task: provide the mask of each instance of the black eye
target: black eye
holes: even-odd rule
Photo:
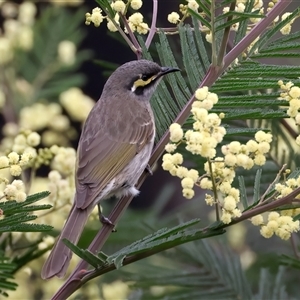
[[[142,74],[141,78],[143,81],[147,81],[149,79],[149,75],[143,74]]]

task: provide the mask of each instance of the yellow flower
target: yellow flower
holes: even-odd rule
[[[10,168],[10,172],[12,176],[17,176],[21,175],[22,170],[20,166],[18,165],[11,165]]]
[[[190,178],[186,177],[187,178],[183,178],[181,182],[181,184],[183,189],[192,189],[194,185],[194,181]]]
[[[34,22],[34,18],[37,10],[36,5],[32,2],[26,1],[19,5],[19,11],[18,18],[21,23],[27,25],[32,25]]]
[[[111,6],[114,10],[123,14],[125,11],[126,6],[124,2],[122,1],[118,0],[114,2],[112,2]]]
[[[207,205],[211,206],[215,204],[214,199],[212,196],[213,195],[205,194],[205,201]]]
[[[180,166],[177,168],[176,175],[177,177],[181,178],[188,177],[189,172],[187,168],[182,166]]]
[[[281,215],[277,212],[270,212],[268,217],[268,221],[274,220],[277,221],[280,216]]]
[[[218,101],[218,95],[214,93],[209,92],[207,98],[207,100],[211,101],[212,102],[214,103],[212,104],[216,104]]]
[[[169,160],[165,160],[164,162],[163,160],[162,166],[163,170],[168,171],[170,171],[174,166],[174,164]]]
[[[225,155],[224,159],[227,166],[234,166],[237,162],[237,156],[231,153],[227,153],[229,154]]]
[[[116,32],[118,29],[114,24],[108,17],[107,20],[107,28],[112,32]],[[116,14],[114,18],[115,21],[118,25],[119,23],[119,14]]]
[[[0,156],[0,169],[5,168],[9,166],[9,159],[5,156]]]
[[[85,24],[88,25],[90,25],[91,22],[95,24],[93,25],[98,28],[103,21],[102,10],[98,7],[97,7],[92,10],[92,14],[88,13],[86,13],[86,20]]]
[[[15,164],[19,162],[19,154],[15,152],[12,152],[8,154],[9,163],[11,164]]]
[[[168,143],[165,147],[166,152],[167,152],[171,153],[175,151],[177,147],[176,144],[174,144]]]
[[[195,183],[196,183],[199,177],[199,175],[198,171],[194,169],[190,169],[188,172],[187,177],[191,178],[194,182]]]
[[[194,193],[195,194],[193,190],[189,188],[184,188],[182,191],[183,195],[186,199],[190,199],[194,197]]]
[[[131,0],[130,5],[134,10],[137,10],[141,8],[143,4],[144,3],[140,0]]]
[[[236,141],[234,141],[227,145],[228,148],[231,153],[236,154],[240,152],[241,146],[240,142]]]
[[[289,96],[293,98],[299,98],[300,96],[300,87],[297,86],[293,86],[293,88],[292,86],[289,92]]]
[[[183,162],[183,158],[182,154],[178,153],[176,153],[172,156],[172,160],[173,164],[178,165],[182,164]]]
[[[283,228],[278,228],[275,232],[277,236],[278,236],[282,239],[284,240],[288,240],[291,236],[291,232],[290,232],[287,230]]]
[[[26,197],[26,193],[21,191],[20,191],[16,193],[15,196],[15,200],[19,202],[25,201],[27,196]]]
[[[266,225],[269,229],[275,231],[277,230],[279,226],[278,222],[274,220],[270,220]]]
[[[246,143],[247,149],[249,152],[255,152],[258,148],[258,144],[257,142],[253,140],[250,140]]]
[[[170,128],[170,140],[173,142],[179,142],[183,137],[183,131],[180,125],[176,123],[172,123],[174,124],[171,124],[169,130]]]
[[[131,22],[133,25],[137,26],[141,23],[143,22],[143,15],[140,13],[136,13],[132,14],[128,19],[130,23]]]
[[[268,238],[272,237],[274,233],[274,231],[266,226],[262,226],[260,232],[263,237]]]
[[[149,32],[149,27],[147,23],[143,22],[139,23],[136,27],[136,31],[140,34],[147,34],[148,30]]]
[[[198,3],[194,0],[187,0],[188,2],[188,7],[193,10],[196,11],[197,11],[199,6]]]
[[[203,178],[200,182],[200,187],[203,189],[207,189],[211,190],[212,188],[212,181],[207,178]]]
[[[259,215],[257,215],[251,218],[251,223],[256,226],[261,225],[264,223],[263,217],[260,213]]]
[[[202,100],[206,99],[206,98],[208,95],[208,88],[209,87],[205,86],[204,87],[197,89],[195,93],[195,96],[197,99],[202,101]]]
[[[180,20],[180,17],[178,13],[174,12],[173,12],[169,14],[167,18],[169,22],[173,24],[177,24]]]
[[[271,143],[272,139],[272,135],[270,133],[266,133],[262,131],[258,131],[255,135],[255,137],[256,141],[260,143],[261,142],[265,142],[263,141],[270,143]]]
[[[227,196],[226,198],[225,196],[224,203],[224,209],[226,209],[228,211],[233,211],[236,207],[236,203],[235,199],[231,196]]]
[[[266,163],[266,159],[264,155],[262,154],[257,154],[254,159],[254,162],[256,165],[260,165],[261,166],[265,164]]]
[[[225,211],[224,210],[221,217],[221,221],[225,224],[229,224],[231,222],[232,218],[231,214]]]
[[[66,40],[62,41],[61,41],[58,46],[58,57],[60,62],[65,65],[72,65],[75,61],[76,55],[75,57],[76,51],[76,46],[73,42]]]
[[[31,132],[27,137],[27,144],[30,146],[34,147],[40,144],[41,139],[40,135],[36,132]]]

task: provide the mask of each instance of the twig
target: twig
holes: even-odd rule
[[[147,49],[148,49],[151,43],[156,32],[157,12],[158,14],[158,0],[153,0],[153,6],[152,21],[149,33],[146,40],[145,45]]]
[[[292,0],[281,0],[276,3],[276,5],[266,14],[265,18],[261,19],[253,28],[249,33],[249,34],[242,39],[226,56],[224,62],[224,70],[254,41],[275,19],[277,17],[284,11],[284,9],[288,7],[291,2],[292,4]]]
[[[212,56],[211,60],[212,62],[212,66],[217,66],[217,60],[218,62],[217,56],[218,58],[217,47],[217,42],[215,36],[215,0],[212,0],[211,3],[210,7],[211,19],[211,27],[212,45]]]
[[[123,14],[119,13],[120,18],[121,18],[131,40],[133,45],[136,50],[135,52],[137,56],[138,59],[141,59],[142,54],[142,50],[139,43],[136,38],[128,24],[128,22],[126,18]],[[123,30],[122,30],[124,35],[127,37]]]
[[[217,60],[217,65],[221,66],[223,63],[223,59],[225,55],[228,43],[230,31],[231,25],[230,25],[225,28],[221,44],[220,46],[218,55]],[[233,1],[230,6],[230,10],[229,11],[231,12],[235,10],[236,2],[237,1]],[[232,15],[227,18],[227,23],[231,21],[233,17]]]
[[[271,184],[270,184],[265,192],[262,196],[259,202],[260,203],[261,203],[265,200],[264,199],[271,189],[276,182],[279,181],[280,177],[281,177],[282,173],[286,167],[288,165],[284,164],[277,174],[275,178]]]
[[[300,187],[296,189],[288,195],[270,203],[256,207],[243,213],[241,217],[235,219],[229,224],[222,226],[222,228],[227,227],[230,225],[232,225],[240,222],[250,218],[254,216],[274,209],[291,202],[296,196],[300,194]]]
[[[216,219],[218,222],[220,219],[219,208],[219,204],[217,191],[215,178],[213,172],[212,164],[210,160],[208,158],[208,162],[210,174],[212,182],[214,196],[215,202]]]

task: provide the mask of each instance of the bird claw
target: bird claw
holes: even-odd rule
[[[114,224],[110,221],[110,219],[101,214],[100,218],[100,222],[104,225],[108,225],[113,227],[112,232],[116,232],[117,231]]]
[[[152,177],[153,173],[152,170],[149,164],[148,163],[145,169]]]
[[[112,232],[116,232],[115,226],[110,220],[110,219],[104,216],[101,211],[101,207],[99,203],[97,206],[98,206],[98,210],[99,218],[100,222],[104,225],[112,226],[113,228]]]

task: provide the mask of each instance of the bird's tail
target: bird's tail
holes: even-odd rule
[[[66,272],[70,262],[72,255],[72,251],[66,246],[62,240],[65,238],[75,244],[77,243],[85,225],[89,216],[90,212],[90,206],[85,209],[81,209],[76,207],[75,200],[71,210],[71,211],[59,237],[58,238],[53,248],[42,269],[41,276],[44,279],[48,279],[56,276],[60,278],[64,276]]]

